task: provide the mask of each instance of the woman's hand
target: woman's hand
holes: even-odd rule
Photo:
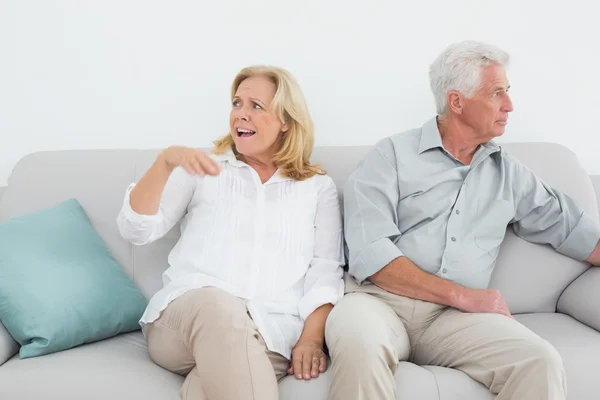
[[[297,379],[302,379],[309,380],[312,378],[317,378],[319,374],[325,372],[327,367],[327,363],[326,356],[322,348],[323,346],[321,342],[317,340],[303,339],[302,336],[294,347],[292,351],[291,367],[288,370],[288,374],[294,374]]]
[[[203,151],[199,149],[177,146],[171,146],[161,152],[157,158],[163,161],[171,170],[179,166],[183,167],[190,175],[198,174],[199,176],[212,175],[218,175],[220,171],[219,165]]]

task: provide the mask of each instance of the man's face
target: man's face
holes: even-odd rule
[[[513,111],[513,105],[508,93],[509,85],[506,73],[505,68],[499,65],[490,65],[482,70],[481,75],[482,87],[470,98],[463,98],[464,104],[463,111],[460,116],[463,123],[470,127],[483,142],[491,140],[503,134],[508,120],[509,113]]]

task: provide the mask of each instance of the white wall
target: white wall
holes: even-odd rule
[[[600,27],[596,22],[595,2],[587,0],[556,1],[528,0],[379,1],[283,0],[160,1],[90,0],[54,1],[0,0],[0,186],[5,184],[13,166],[22,155],[39,150],[85,148],[153,148],[176,144],[205,147],[227,130],[230,80],[242,66],[257,63],[275,64],[289,69],[301,81],[317,126],[317,145],[347,145],[370,144],[383,137],[419,125],[435,111],[426,76],[429,63],[450,42],[466,39],[482,40],[501,46],[514,56],[509,74],[516,108],[502,141],[554,141],[574,149],[589,172],[600,173],[600,158],[596,157],[600,120],[600,82],[598,78]]]

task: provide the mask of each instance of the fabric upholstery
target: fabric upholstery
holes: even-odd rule
[[[35,153],[23,158],[15,167],[0,203],[0,220],[40,209],[72,197],[78,199],[89,214],[92,223],[116,259],[148,298],[161,287],[161,273],[167,268],[167,255],[180,235],[177,225],[162,239],[148,246],[134,248],[119,237],[116,226],[116,219],[127,184],[138,180],[154,161],[157,150],[79,150]],[[176,399],[183,378],[164,371],[149,361],[141,334],[134,333],[36,359],[20,360],[13,358],[0,368],[0,397],[17,400],[44,398]],[[500,289],[507,299],[513,313],[550,312],[555,310],[562,291],[588,268],[586,264],[573,261],[544,246],[530,244],[518,238],[509,227],[492,281],[492,286]],[[596,397],[600,391],[594,373],[599,370],[597,332],[564,314],[528,314],[518,316],[519,320],[557,346],[566,363],[569,380],[569,400],[584,400]],[[597,217],[598,207],[592,183],[572,152],[560,145],[541,143],[511,143],[501,145],[554,187],[564,191]],[[408,363],[400,363],[397,376],[399,398],[438,399],[485,399],[492,398],[483,387],[458,371],[433,367],[421,367]],[[315,148],[312,159],[330,174],[340,191],[347,177],[371,146]],[[292,377],[285,378],[280,384],[281,399],[325,399],[329,376],[326,372],[319,380],[307,382],[297,381]],[[573,314],[586,308],[569,298],[586,291],[574,284],[567,290],[559,305],[559,310]],[[14,348],[14,341],[4,335],[0,326],[0,361],[3,349]],[[583,311],[587,318],[597,316],[599,312]]]
[[[517,320],[548,341],[558,350],[563,360],[567,375],[568,400],[587,400],[600,398],[600,381],[597,376],[600,369],[600,332],[593,329],[564,314],[556,313],[537,313],[516,316]]]
[[[147,353],[147,345],[141,333],[137,332],[119,336],[66,351],[32,359],[20,360],[16,357],[8,361],[0,371],[0,398],[20,400],[57,399],[66,400],[83,398],[91,400],[113,399],[118,400],[159,400],[179,399],[179,390],[184,378],[159,367],[152,362]],[[492,395],[481,385],[459,371],[438,367],[420,367],[408,362],[400,362],[396,376],[398,398],[432,400],[493,399]],[[298,380],[291,375],[279,382],[280,398],[287,400],[326,400],[328,387],[331,376],[329,369],[317,379],[309,381]]]
[[[78,400],[82,399],[91,400],[180,400],[179,391],[184,378],[163,369],[152,362],[148,356],[146,343],[140,331],[121,335],[113,338],[45,356],[21,360],[16,356],[0,367],[0,399],[15,400]]]
[[[134,247],[119,237],[115,220],[127,185],[132,181],[138,181],[153,162],[159,150],[77,150],[33,153],[18,162],[9,178],[9,185],[0,204],[0,220],[46,207],[71,197],[76,198],[88,212],[92,223],[117,260],[134,280],[147,299],[162,286],[160,273],[167,268],[167,255],[179,236],[179,225],[175,226],[166,237],[148,246]],[[586,265],[569,259],[539,245],[532,245],[518,238],[510,240],[510,235],[503,247],[491,285],[503,292],[513,312],[551,311],[555,309],[561,290],[586,269]],[[564,191],[580,202],[585,209],[597,216],[596,198],[589,178],[572,152],[559,145],[543,143],[510,143],[502,146],[552,185]],[[317,147],[313,153],[312,160],[320,164],[330,175],[340,190],[349,174],[371,146],[351,146],[347,147]],[[546,285],[539,286],[539,275],[551,275],[555,278]],[[523,293],[534,293],[537,295],[524,297]],[[520,276],[519,281],[513,280],[514,276]]]
[[[0,321],[0,366],[6,362],[11,357],[18,352],[19,348],[18,344],[12,337]]]
[[[600,330],[600,290],[600,268],[590,268],[572,283],[569,285],[560,298],[558,305],[558,310],[573,317],[578,320],[595,329]],[[597,196],[600,200],[600,175],[591,175],[591,180]]]
[[[103,339],[122,333],[140,329],[138,322],[147,304],[137,288],[108,252],[105,245],[91,225],[81,205],[73,198],[43,210],[0,222],[0,319],[11,334],[20,344],[20,358],[33,357],[64,350],[85,343]]]

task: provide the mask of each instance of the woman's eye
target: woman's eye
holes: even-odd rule
[[[262,109],[262,107],[258,104],[257,103],[253,103],[253,108],[258,109]]]
[[[232,104],[234,107],[238,107],[240,105],[240,101],[238,100],[234,100]]]

